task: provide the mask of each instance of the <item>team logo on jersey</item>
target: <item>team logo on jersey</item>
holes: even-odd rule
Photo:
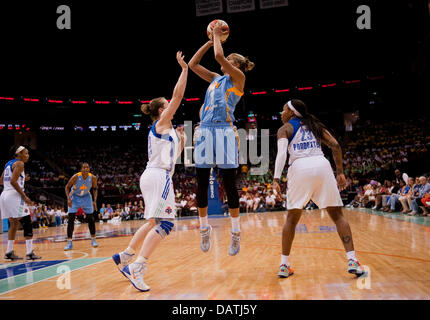
[[[167,214],[171,214],[173,210],[172,209],[170,206],[168,206],[165,211]]]

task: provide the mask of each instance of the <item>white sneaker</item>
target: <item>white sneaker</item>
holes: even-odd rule
[[[200,246],[202,251],[205,252],[209,251],[211,245],[210,240],[210,235],[212,228],[209,224],[208,227],[203,229],[200,229],[201,237],[201,241]]]
[[[149,291],[150,287],[144,282],[143,275],[146,269],[146,263],[136,263],[136,262],[131,264],[124,267],[121,271],[130,281],[133,286],[138,290],[144,292]]]
[[[235,232],[231,231],[231,242],[228,250],[228,254],[232,256],[236,255],[240,250],[240,232]]]
[[[120,270],[130,263],[134,255],[135,254],[129,254],[125,252],[121,252],[119,253],[115,253],[112,257],[113,260]]]

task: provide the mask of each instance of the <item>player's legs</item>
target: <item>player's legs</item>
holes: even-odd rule
[[[361,276],[366,273],[359,263],[355,255],[352,235],[349,223],[347,221],[343,215],[341,207],[327,207],[326,209],[329,215],[335,224],[339,235],[341,239],[345,249],[347,255],[348,263],[348,272],[356,275],[357,276]]]
[[[237,168],[232,168],[230,169],[220,169],[220,172],[223,178],[223,183],[227,198],[229,210],[231,218],[232,229],[231,230],[231,242],[228,251],[228,255],[236,255],[240,250],[240,215],[239,200],[239,196],[236,185],[236,176]]]
[[[288,211],[287,218],[282,231],[282,250],[280,272],[279,270],[278,276],[284,278],[293,275],[293,271],[290,266],[289,257],[292,245],[295,235],[295,230],[298,223],[301,217],[302,211],[301,209],[292,209]]]
[[[76,215],[76,212],[70,212],[69,210],[68,216],[67,235],[68,238],[67,243],[64,249],[65,251],[70,250],[73,248],[72,240],[73,236],[75,219]]]
[[[208,192],[210,172],[211,168],[200,168],[196,167],[197,184],[197,188],[196,197],[199,217],[200,225],[201,240],[200,247],[203,252],[207,252],[210,248],[210,237],[211,227],[208,223],[207,211],[208,207]]]
[[[14,247],[14,243],[16,235],[19,225],[19,219],[17,218],[8,218],[9,223],[8,236],[8,242],[6,251],[4,259],[8,260],[12,260],[11,261],[17,260],[21,260],[23,258],[16,255],[15,254],[13,249]]]
[[[127,266],[122,269],[122,273],[129,279],[134,287],[141,291],[149,291],[149,286],[144,282],[143,275],[146,270],[148,260],[154,251],[161,241],[163,239],[169,235],[174,225],[173,219],[160,219],[150,219],[153,226],[145,238],[141,249],[135,262]]]
[[[86,215],[89,229],[91,237],[91,246],[94,247],[98,247],[98,244],[96,240],[96,229],[94,213],[87,213]]]
[[[33,241],[33,230],[32,223],[30,215],[26,215],[19,220],[23,227],[24,232],[24,236],[26,240],[26,260],[34,260],[41,259],[41,257],[36,255],[33,251],[32,245]]]
[[[135,254],[139,249],[144,241],[148,233],[155,225],[155,219],[150,219],[144,224],[143,224],[133,236],[127,248],[123,251],[119,253],[115,253],[112,258],[119,268],[121,269],[130,263],[132,259]]]

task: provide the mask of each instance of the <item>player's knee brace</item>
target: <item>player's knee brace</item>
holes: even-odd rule
[[[160,238],[165,238],[171,231],[174,225],[174,223],[170,221],[158,219],[156,221],[156,225],[154,228],[154,230],[162,237]]]
[[[30,215],[28,215],[20,219],[21,225],[22,223],[24,233],[24,237],[33,237],[33,232],[32,224],[31,220]]]

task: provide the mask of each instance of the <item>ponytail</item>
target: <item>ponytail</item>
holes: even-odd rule
[[[239,64],[239,69],[243,72],[247,72],[252,70],[255,66],[255,64],[251,61],[248,58],[236,53],[232,53],[231,55],[235,61],[235,62]]]
[[[308,113],[306,104],[302,101],[297,99],[292,99],[291,103],[294,107],[302,116],[300,118],[301,124],[307,127],[312,133],[316,139],[320,145],[323,139],[325,130],[329,131],[325,125],[316,117],[312,114]]]
[[[163,107],[165,102],[165,98],[164,97],[160,97],[158,98],[152,99],[149,104],[142,104],[141,106],[141,110],[145,115],[149,115],[153,121],[158,119],[159,117],[159,109]]]

